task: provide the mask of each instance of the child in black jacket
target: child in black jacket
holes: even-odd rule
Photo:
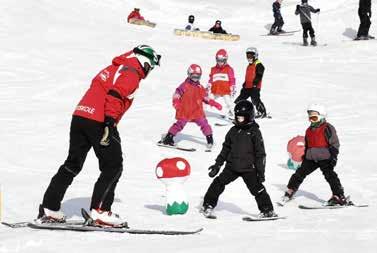
[[[255,113],[253,104],[246,100],[242,100],[235,105],[235,125],[230,129],[225,138],[222,149],[216,160],[215,164],[209,167],[209,177],[215,177],[226,160],[226,165],[222,173],[214,179],[205,195],[203,205],[201,212],[207,217],[211,216],[213,208],[217,205],[218,199],[224,190],[226,185],[241,177],[251,193],[256,199],[260,213],[259,217],[276,217],[270,197],[262,183],[265,181],[265,157],[266,157],[263,138],[258,125],[254,120]]]

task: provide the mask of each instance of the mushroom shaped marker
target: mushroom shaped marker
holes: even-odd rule
[[[156,167],[156,176],[161,182],[165,184],[166,188],[166,213],[169,215],[184,214],[187,212],[189,205],[186,192],[184,190],[183,184],[187,179],[190,174],[191,170],[190,165],[187,160],[179,157],[171,158],[165,159],[159,162]]]
[[[305,150],[305,137],[303,136],[298,135],[290,140],[287,145],[287,149],[289,156],[289,158],[287,164],[289,169],[296,170],[300,167],[303,159],[302,157],[303,157]]]

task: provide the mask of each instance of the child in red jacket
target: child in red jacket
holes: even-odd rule
[[[223,109],[221,105],[212,99],[208,98],[206,90],[200,83],[200,79],[202,74],[202,70],[200,66],[196,64],[191,64],[187,71],[188,77],[176,90],[173,96],[173,105],[176,110],[176,116],[177,122],[171,126],[166,136],[163,138],[162,143],[166,145],[174,146],[174,142],[173,137],[182,130],[188,122],[195,122],[201,129],[202,133],[206,136],[208,149],[212,148],[213,144],[213,139],[211,126],[209,125],[204,112],[203,106],[203,102],[220,110]]]
[[[235,80],[234,71],[232,67],[227,63],[228,55],[225,49],[220,49],[216,54],[216,66],[212,67],[210,75],[209,74],[208,91],[214,96],[214,100],[221,97],[224,100],[226,107],[227,112],[226,113],[229,118],[233,118],[233,111],[231,97],[236,93],[235,84]]]

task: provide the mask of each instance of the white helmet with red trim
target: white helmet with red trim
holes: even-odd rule
[[[217,51],[216,56],[216,61],[219,66],[225,65],[227,61],[228,57],[227,51],[225,49],[221,49]]]
[[[193,81],[196,82],[198,82],[200,79],[202,74],[202,70],[200,66],[196,64],[191,64],[188,69],[187,72],[188,78]]]
[[[327,113],[324,105],[316,103],[315,103],[308,105],[307,111],[309,118],[309,120],[313,123],[322,122],[326,119],[327,115]],[[314,113],[314,115],[313,112],[317,112],[318,114],[318,115]]]

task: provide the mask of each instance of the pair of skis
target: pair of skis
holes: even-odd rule
[[[260,35],[263,36],[291,36],[295,34],[295,33],[301,31],[299,30],[293,30],[291,31],[279,32],[275,33],[271,33]]]
[[[284,216],[266,217],[260,217],[256,215],[249,215],[242,217],[243,222],[244,221],[250,222],[263,221],[269,221],[276,220],[285,219],[288,217]],[[210,219],[217,219],[217,216],[212,213],[214,212],[205,212],[201,211],[201,212],[205,218]]]
[[[349,202],[345,205],[330,205],[326,202],[321,205],[301,205],[303,204],[298,205],[298,208],[303,209],[309,210],[322,209],[338,209],[352,207],[360,208],[370,206],[367,204],[355,204],[351,201],[350,200],[350,196],[347,197],[347,202]],[[284,199],[280,201],[276,202],[276,204],[282,207],[286,205],[289,202],[293,200],[293,198],[291,199]]]
[[[117,227],[101,226],[96,224],[85,209],[81,209],[81,211],[84,221],[73,220],[69,220],[63,223],[40,223],[35,221],[31,222],[24,222],[12,223],[2,222],[2,224],[11,228],[21,228],[28,227],[33,229],[52,230],[63,230],[83,232],[97,231],[104,232],[122,233],[135,234],[148,234],[171,235],[188,235],[195,234],[201,232],[204,228],[200,228],[195,230],[159,230],[141,229],[137,229],[129,228],[126,223],[122,226]]]

